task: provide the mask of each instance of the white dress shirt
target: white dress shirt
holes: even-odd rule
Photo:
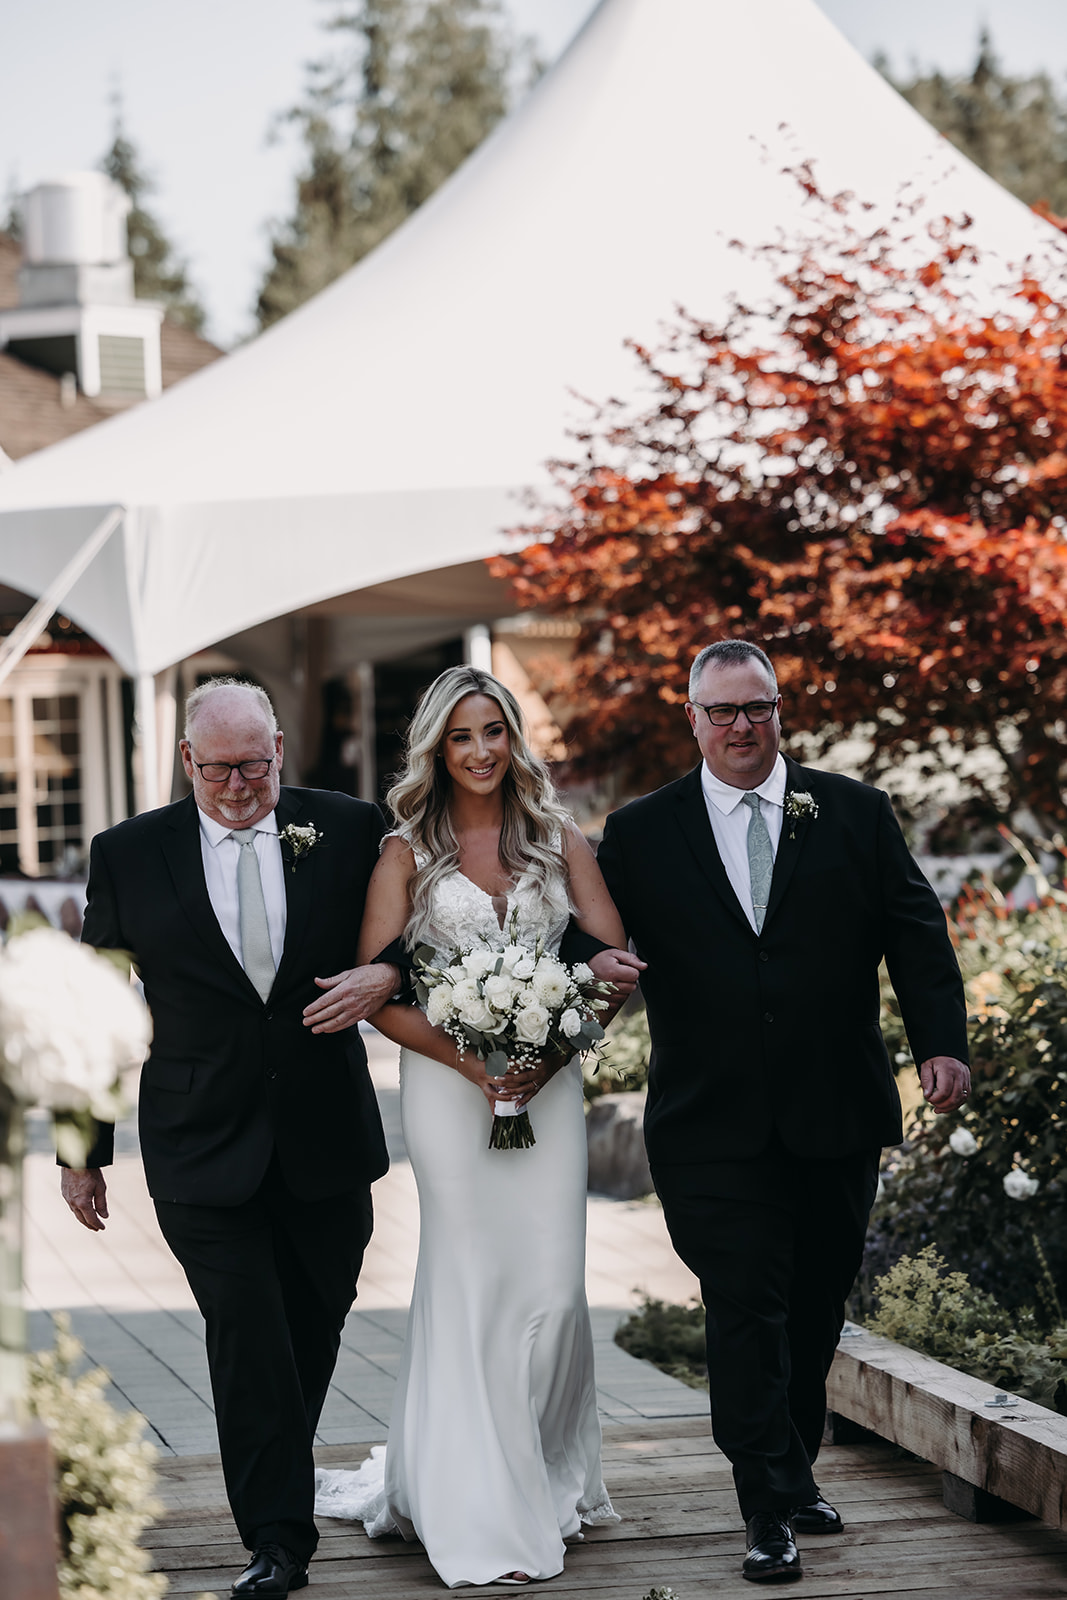
[[[748,824],[753,811],[743,803],[746,794],[754,791],[761,799],[761,810],[773,852],[776,857],[783,822],[787,772],[784,757],[779,753],[767,779],[753,791],[734,787],[717,778],[704,763],[701,770],[702,790],[716,844],[732,887],[753,928],[757,932],[752,900],[747,842]]]
[[[221,824],[198,809],[203,866],[210,903],[226,940],[238,961],[243,966],[241,945],[237,874],[241,845],[231,837],[236,830]],[[276,815],[272,812],[255,823],[255,848],[260,872],[272,951],[276,968],[280,965],[285,937],[287,911],[283,860]]]

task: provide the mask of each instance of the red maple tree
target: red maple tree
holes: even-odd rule
[[[803,734],[813,759],[850,732],[869,740],[868,777],[916,754],[927,771],[956,764],[962,753],[988,750],[967,779],[988,819],[1029,806],[1045,828],[1066,820],[1067,732],[1067,273],[1061,244],[1050,229],[1048,260],[1022,267],[1014,283],[991,294],[965,219],[901,233],[899,223],[864,232],[865,210],[846,196],[825,198],[799,168],[819,223],[808,241],[752,252],[772,262],[774,302],[754,308],[735,300],[719,322],[683,315],[661,351],[633,346],[656,395],[646,410],[612,404],[579,437],[581,459],[553,466],[565,503],[541,508],[521,551],[492,561],[526,607],[575,615],[582,625],[574,656],[547,685],[569,708],[567,732],[575,775],[614,771],[631,792],[655,787],[691,765],[694,751],[681,710],[689,661],[703,644],[728,635],[752,639],[773,655],[784,696],[786,733]],[[983,272],[996,310],[975,310],[967,284]]]

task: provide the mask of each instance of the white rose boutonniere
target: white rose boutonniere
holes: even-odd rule
[[[819,811],[818,803],[808,791],[793,790],[786,794],[784,804],[784,813],[790,824],[789,838],[794,840],[798,823],[803,820],[817,818]]]
[[[313,850],[322,840],[324,836],[313,823],[302,825],[291,823],[279,831],[279,839],[284,848],[288,850],[290,857],[290,871],[295,872],[299,861]]]

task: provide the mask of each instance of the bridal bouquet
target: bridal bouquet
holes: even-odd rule
[[[564,1055],[594,1047],[605,1035],[596,1013],[606,1008],[611,986],[598,982],[590,968],[582,963],[570,967],[542,950],[518,941],[514,917],[502,949],[481,941],[443,961],[430,946],[421,946],[414,954],[417,998],[431,1023],[444,1029],[462,1051],[473,1050],[493,1078],[531,1065],[553,1051]],[[509,1101],[496,1101],[489,1148],[525,1148],[536,1143],[528,1114]]]

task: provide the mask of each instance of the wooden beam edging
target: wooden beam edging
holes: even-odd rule
[[[969,1483],[1060,1528],[1067,1528],[1067,1417],[1029,1401],[1019,1400],[1016,1408],[989,1406],[1000,1390],[892,1341],[859,1330],[842,1338],[828,1381],[828,1409]]]

